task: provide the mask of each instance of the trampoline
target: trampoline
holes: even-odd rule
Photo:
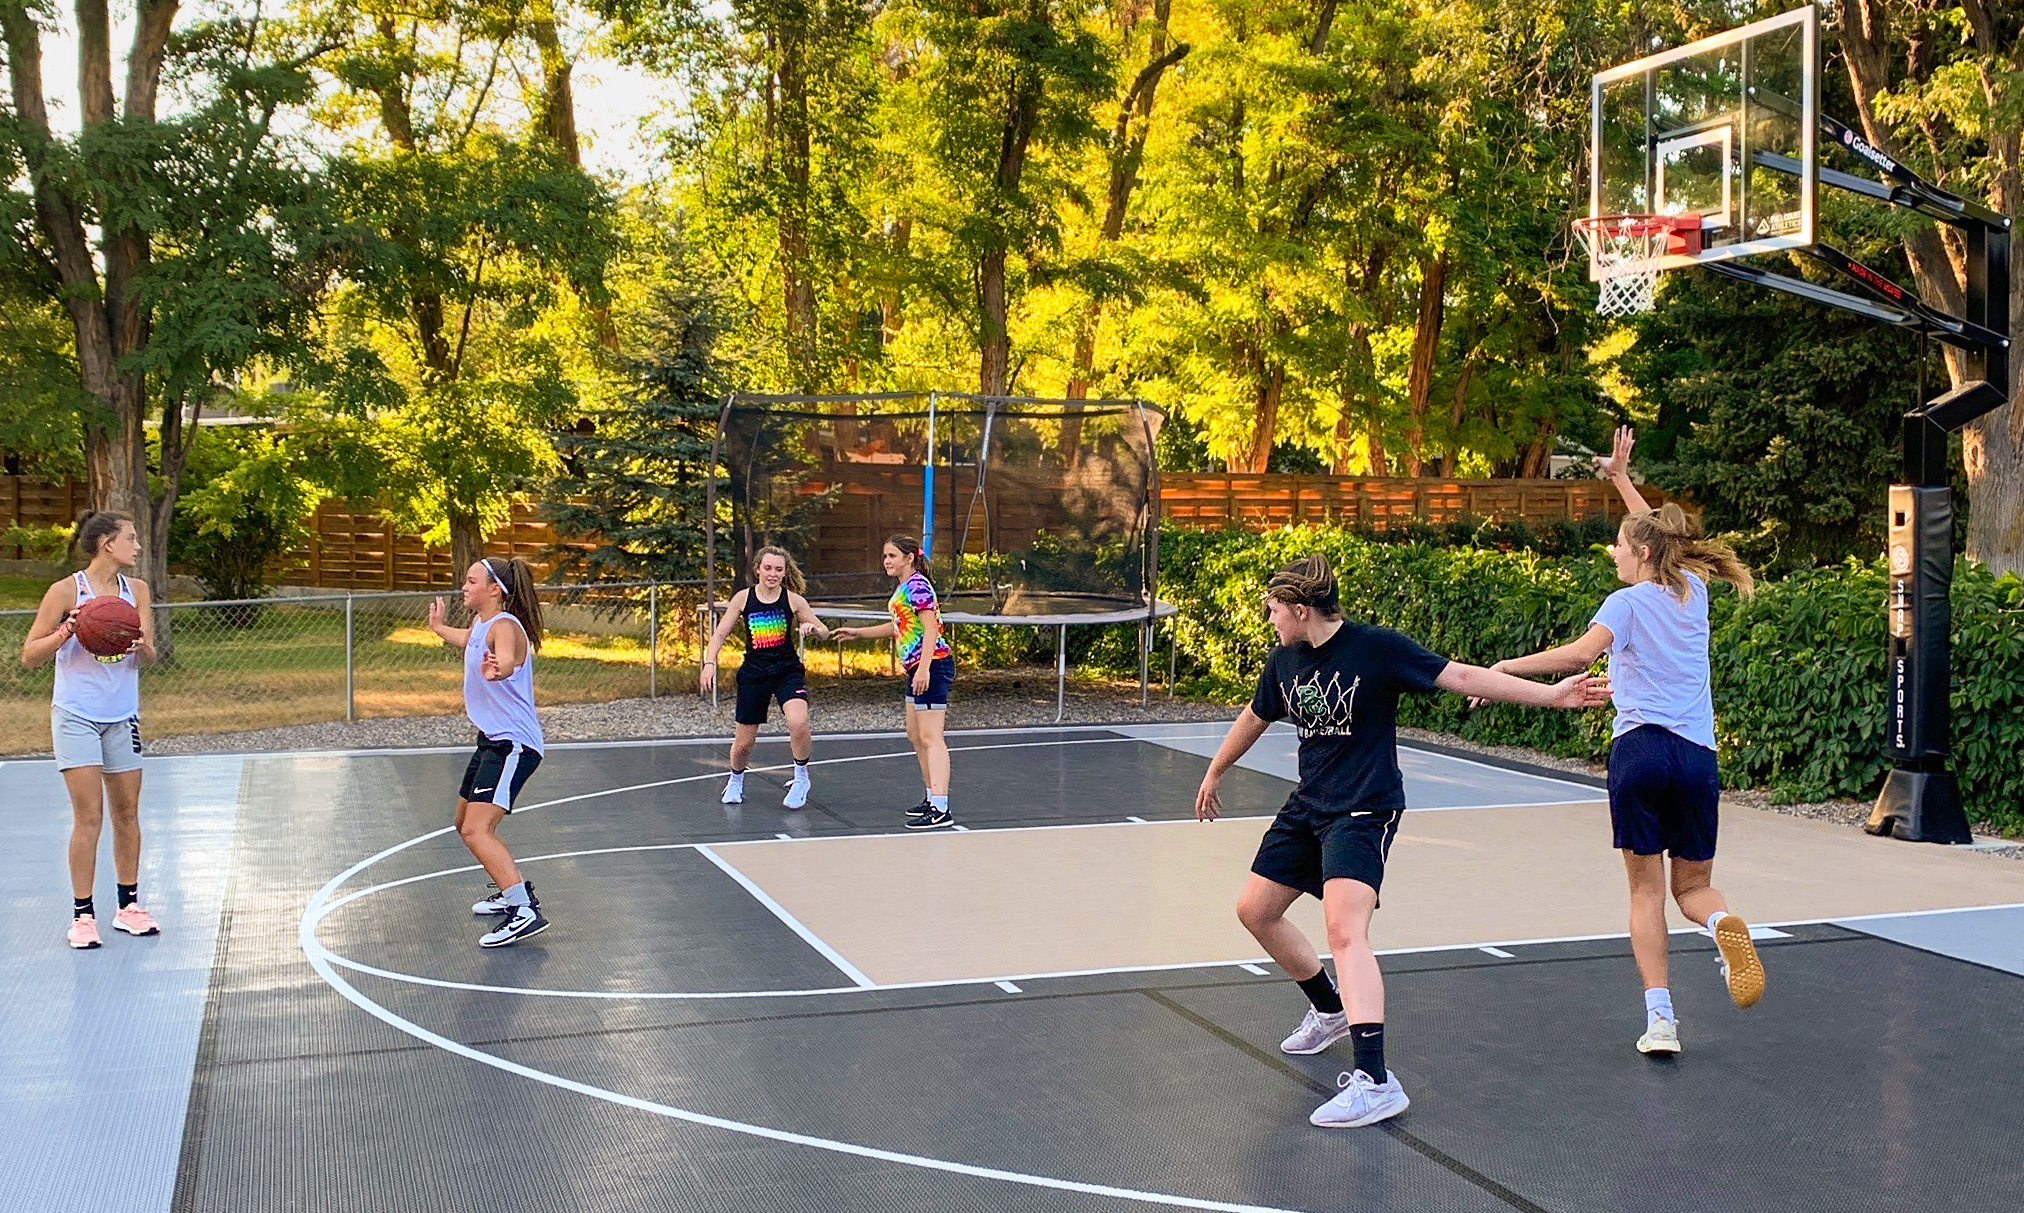
[[[878,562],[883,541],[895,532],[919,536],[949,624],[1054,629],[1058,722],[1064,714],[1070,627],[1135,624],[1142,704],[1148,701],[1154,625],[1179,609],[1157,597],[1159,490],[1154,444],[1162,414],[1139,400],[1067,400],[935,392],[819,396],[736,394],[727,399],[717,427],[712,460],[724,473],[709,486],[704,630],[714,626],[732,592],[748,584],[753,552],[774,543],[794,553],[807,579],[810,605],[825,620],[886,620],[891,584]],[[721,579],[720,559],[736,572]]]

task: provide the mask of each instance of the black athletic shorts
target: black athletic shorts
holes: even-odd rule
[[[805,670],[799,663],[777,670],[754,670],[748,667],[739,669],[736,681],[736,703],[733,720],[738,724],[751,726],[764,725],[769,718],[769,702],[777,700],[783,709],[793,699],[808,700]]]
[[[492,739],[481,733],[475,750],[467,766],[460,788],[459,797],[466,801],[493,804],[510,814],[526,782],[541,762],[543,754],[517,742]]]
[[[1608,790],[1615,847],[1645,856],[1670,852],[1674,858],[1692,861],[1713,860],[1716,849],[1720,784],[1715,753],[1659,725],[1643,724],[1613,739],[1608,759]]]
[[[1252,866],[1252,872],[1271,881],[1322,898],[1325,881],[1345,877],[1380,890],[1386,858],[1404,812],[1403,808],[1318,812],[1297,801],[1289,799],[1266,832]]]

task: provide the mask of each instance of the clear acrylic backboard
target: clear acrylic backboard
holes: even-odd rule
[[[1817,183],[1818,9],[1810,5],[1601,72],[1593,78],[1589,216],[1656,215],[1686,219],[1658,268],[1667,269],[1810,245],[1814,240]],[[1600,280],[1605,267],[1591,262],[1591,278]]]

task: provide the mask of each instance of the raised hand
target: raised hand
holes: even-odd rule
[[[1608,458],[1598,458],[1596,462],[1599,477],[1607,479],[1620,475],[1628,475],[1635,431],[1629,426],[1619,426],[1614,434],[1612,452]]]
[[[428,626],[433,629],[444,626],[446,615],[444,601],[440,596],[431,600],[428,610]]]

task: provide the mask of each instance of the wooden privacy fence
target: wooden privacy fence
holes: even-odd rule
[[[1417,519],[1436,524],[1468,519],[1541,524],[1603,516],[1618,519],[1625,511],[1611,486],[1595,480],[1446,480],[1254,473],[1163,473],[1162,517],[1181,527],[1266,529],[1303,522],[1385,525]],[[275,580],[283,584],[354,590],[430,589],[454,585],[458,578],[446,547],[428,545],[417,535],[399,532],[373,512],[354,512],[339,500],[324,501],[308,521],[309,539],[277,562]],[[0,477],[0,525],[55,526],[72,522],[87,500],[82,483],[54,484],[19,476]],[[911,529],[919,524],[919,476],[913,477],[911,501],[895,500],[869,481],[851,486],[848,526],[823,541],[853,548],[877,541],[889,529]],[[488,536],[484,555],[526,557],[544,579],[550,570],[549,551],[562,541],[539,502],[515,503],[508,524]],[[952,480],[938,495],[938,527],[958,489]],[[1041,514],[1002,521],[1015,529],[1045,524]],[[1653,506],[1669,499],[1664,492],[1645,485],[1642,491]],[[907,487],[895,479],[893,492],[904,496]]]
[[[1539,524],[1604,516],[1617,520],[1626,512],[1614,489],[1600,480],[1448,480],[1261,473],[1172,473],[1162,473],[1161,502],[1163,519],[1178,526],[1208,529],[1231,527],[1258,530],[1293,524],[1328,522],[1380,526],[1415,520],[1436,524],[1471,519]],[[1651,486],[1642,486],[1643,496],[1655,507],[1670,498]]]

